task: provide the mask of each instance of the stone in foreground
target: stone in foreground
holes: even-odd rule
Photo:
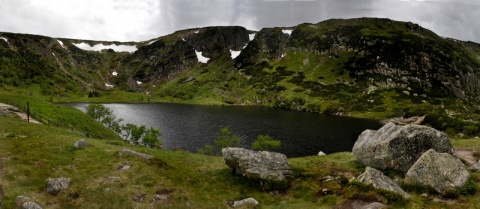
[[[143,158],[147,160],[153,158],[153,156],[151,155],[146,154],[137,152],[132,150],[127,149],[123,149],[119,151],[118,156],[122,156],[129,155]]]
[[[354,145],[353,149],[353,153],[355,157],[361,164],[382,170],[387,169],[394,169],[406,172],[417,160],[424,152],[430,149],[434,149],[438,152],[452,153],[452,148],[448,135],[429,127],[417,125],[398,126],[392,123],[388,123],[378,130],[367,130],[361,133]]]
[[[404,191],[392,180],[386,176],[380,171],[370,167],[366,167],[366,168],[365,172],[358,176],[355,180],[355,181],[360,182],[371,185],[375,188],[380,189],[388,190],[389,191],[400,195],[404,198],[406,199],[410,199],[411,197],[409,194]]]
[[[458,159],[447,153],[439,153],[432,149],[430,149],[422,155],[406,174],[404,182],[407,184],[418,184],[424,186],[430,186],[440,193],[449,188],[458,188],[464,186],[467,182],[470,176],[470,174],[464,164]]]
[[[56,195],[62,190],[69,188],[70,183],[71,179],[70,178],[66,178],[62,177],[60,178],[48,178],[46,181],[46,189],[47,193],[52,195]]]
[[[281,183],[287,180],[291,175],[291,171],[287,158],[284,154],[274,152],[260,151],[256,151],[240,148],[229,148],[231,147],[222,149],[222,153],[224,158],[225,164],[232,168],[238,174],[243,176],[248,179],[255,180],[267,180],[272,181],[277,183]]]

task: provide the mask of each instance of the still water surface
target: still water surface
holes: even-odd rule
[[[163,134],[162,138],[164,149],[180,149],[195,152],[209,143],[213,143],[222,127],[229,127],[230,131],[235,133],[243,138],[242,146],[248,148],[258,135],[269,135],[275,139],[281,140],[283,146],[277,151],[285,154],[289,157],[297,157],[311,155],[315,155],[320,151],[327,153],[350,151],[359,134],[366,129],[377,129],[382,126],[379,122],[372,120],[335,116],[324,115],[320,114],[260,107],[214,106],[161,103],[153,104],[103,104],[114,112],[117,118],[123,118],[125,123],[132,123],[160,129]],[[68,105],[84,111],[88,103],[73,103]]]

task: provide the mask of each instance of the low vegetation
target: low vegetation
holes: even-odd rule
[[[269,135],[259,135],[255,141],[252,144],[251,148],[254,150],[271,151],[277,149],[279,149],[281,146],[281,141],[272,139]]]

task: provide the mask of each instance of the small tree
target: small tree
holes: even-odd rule
[[[227,127],[225,127],[220,130],[220,133],[218,137],[215,141],[215,145],[214,146],[216,154],[218,155],[220,154],[222,149],[228,147],[238,147],[240,144],[240,137],[239,137],[235,134],[229,131]]]
[[[119,124],[124,120],[122,119],[117,119],[112,110],[100,104],[91,104],[86,107],[86,111],[87,115],[100,122],[104,125],[109,129],[120,135],[122,135],[124,139],[132,141],[136,144],[143,142],[145,145],[150,146],[161,147],[162,145],[158,138],[161,134],[160,130],[152,127],[148,129],[143,125],[142,126],[138,126],[134,124],[128,123],[124,125]]]
[[[229,131],[227,127],[225,127],[220,130],[219,136],[217,138],[214,142],[214,146],[208,144],[203,148],[198,149],[198,153],[208,155],[220,155],[223,148],[228,147],[239,147],[241,140],[241,138],[237,135]]]
[[[257,150],[268,151],[278,149],[281,147],[281,141],[272,139],[269,135],[259,135],[256,140],[252,143],[252,149]]]
[[[150,146],[154,146],[158,148],[161,148],[162,146],[161,141],[157,138],[162,135],[161,134],[160,130],[152,127],[148,129],[147,129],[143,137],[142,142]]]

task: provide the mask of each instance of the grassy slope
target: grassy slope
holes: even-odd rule
[[[449,206],[443,203],[434,202],[431,197],[424,198],[414,193],[414,200],[407,203],[386,198],[379,192],[359,187],[328,182],[320,182],[320,178],[326,175],[351,177],[356,176],[362,172],[363,167],[356,163],[351,153],[338,153],[325,156],[316,156],[288,159],[294,172],[294,180],[291,187],[285,193],[277,194],[262,191],[257,185],[233,174],[220,157],[212,157],[180,151],[169,151],[138,147],[134,147],[117,140],[103,140],[87,138],[91,146],[80,150],[72,150],[72,143],[83,137],[64,129],[44,125],[32,124],[13,118],[0,117],[0,154],[3,164],[1,180],[5,193],[3,208],[11,208],[17,195],[24,195],[33,197],[35,201],[48,208],[181,208],[189,206],[196,208],[228,208],[226,201],[253,197],[261,203],[261,208],[328,208],[350,198],[361,198],[369,200],[383,201],[395,207],[405,206],[409,208],[440,208]],[[72,177],[71,187],[56,196],[51,196],[45,193],[45,180],[50,177]],[[132,157],[116,157],[117,151],[126,148],[153,155],[154,159],[148,161]],[[174,190],[167,201],[152,202],[155,192],[163,189]],[[453,207],[468,207],[480,200],[476,196],[461,197]],[[146,194],[144,203],[136,203],[131,199],[134,195]],[[318,192],[325,188],[333,190],[335,194],[324,196]],[[131,164],[131,168],[127,170],[118,170],[123,164]],[[462,144],[470,141],[458,140],[454,143]],[[120,180],[108,179],[113,176],[119,176]],[[76,199],[71,196],[76,193],[80,196]],[[480,150],[480,144],[476,143],[475,148]],[[474,173],[474,179],[479,179],[479,175]]]

